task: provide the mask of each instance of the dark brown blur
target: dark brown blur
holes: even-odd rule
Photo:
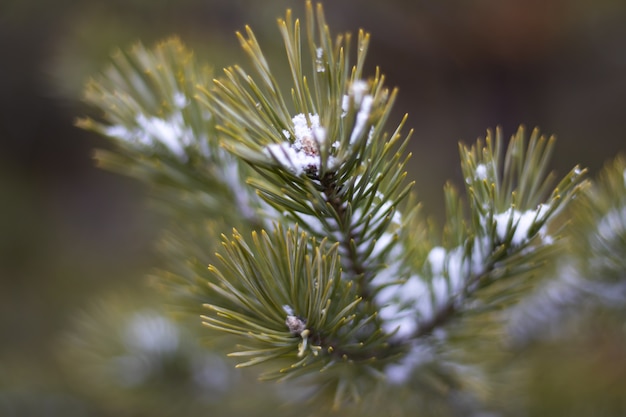
[[[75,314],[107,291],[132,291],[143,285],[140,276],[156,262],[150,243],[159,231],[159,219],[146,213],[143,188],[131,180],[95,169],[90,154],[95,147],[108,147],[106,140],[73,127],[74,119],[91,112],[81,102],[81,89],[88,77],[103,68],[111,51],[140,40],[146,45],[175,34],[218,72],[225,64],[246,63],[233,33],[249,24],[270,55],[281,46],[275,21],[290,6],[302,17],[303,1],[215,0],[56,0],[1,0],[0,13],[0,406],[7,392],[32,392],[70,403],[62,415],[103,415],[96,409],[83,414],[69,412],[80,400],[67,399],[63,368],[56,359],[55,341],[70,325]],[[590,168],[592,175],[610,158],[626,150],[626,2],[619,0],[337,0],[324,3],[327,19],[334,33],[364,29],[373,35],[368,56],[369,71],[380,65],[389,85],[401,88],[393,122],[409,112],[408,127],[413,129],[411,173],[427,214],[438,216],[443,205],[441,189],[446,179],[461,184],[457,147],[458,141],[471,142],[498,124],[510,136],[520,123],[558,136],[554,167],[561,175],[577,163]]]

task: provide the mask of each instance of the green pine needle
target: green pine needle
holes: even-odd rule
[[[318,242],[297,228],[285,230],[279,225],[271,232],[253,233],[251,244],[235,231],[231,238],[224,237],[224,253],[219,256],[221,266],[210,266],[215,282],[210,282],[212,303],[206,305],[209,311],[203,318],[203,323],[208,327],[238,336],[246,348],[232,353],[231,356],[246,358],[239,366],[249,366],[279,358],[278,363],[292,363],[286,367],[269,367],[263,378],[276,378],[305,366],[309,369],[328,369],[334,362],[357,361],[368,361],[385,347],[385,335],[379,334],[366,340],[358,340],[359,331],[373,318],[361,317],[357,307],[361,301],[351,282],[342,279],[337,244],[331,244],[326,241]]]
[[[549,170],[555,139],[520,127],[507,144],[499,128],[471,146],[459,145],[465,192],[448,183],[444,189],[446,220],[441,230],[422,217],[405,169],[411,156],[406,150],[412,132],[404,133],[406,115],[390,133],[387,126],[398,90],[389,90],[379,69],[369,76],[363,73],[370,36],[361,30],[356,38],[356,61],[351,63],[350,34],[332,37],[321,6],[307,2],[303,27],[289,10],[277,25],[284,44],[289,80],[278,80],[251,27],[236,35],[250,62],[250,70],[233,65],[216,80],[178,40],[169,40],[149,50],[140,45],[115,55],[111,66],[87,86],[86,100],[101,112],[100,120],[84,119],[77,124],[111,138],[116,149],[95,154],[102,167],[131,176],[149,185],[154,205],[171,219],[158,244],[165,266],[154,274],[167,292],[195,308],[204,303],[202,323],[215,334],[225,335],[238,367],[260,366],[263,379],[308,381],[330,396],[335,407],[346,399],[359,400],[385,377],[414,383],[422,398],[435,391],[441,401],[464,381],[460,350],[469,356],[470,341],[499,353],[505,327],[502,319],[520,302],[530,297],[540,280],[558,272],[557,261],[570,262],[563,249],[571,249],[586,292],[607,301],[606,288],[622,288],[626,244],[626,164],[622,157],[606,168],[598,184],[588,188],[584,170],[576,166],[560,180]],[[484,380],[477,378],[474,391],[484,393]]]

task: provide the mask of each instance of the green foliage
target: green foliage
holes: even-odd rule
[[[78,123],[81,127],[94,130],[115,140],[117,152],[98,150],[95,157],[104,168],[133,176],[156,188],[156,194],[168,203],[159,207],[174,207],[169,215],[205,210],[207,217],[222,218],[230,224],[239,224],[242,217],[254,215],[244,211],[247,207],[239,202],[236,185],[239,175],[237,163],[228,158],[219,147],[216,137],[215,120],[196,99],[198,85],[207,85],[211,79],[211,71],[197,62],[192,52],[186,49],[176,38],[165,41],[150,51],[139,43],[127,52],[119,51],[114,55],[111,66],[97,78],[88,83],[85,96],[87,102],[103,110],[105,123],[100,123],[90,119],[82,119]]]
[[[559,257],[555,277],[547,282],[537,293],[525,301],[512,317],[509,332],[517,358],[497,372],[505,387],[494,397],[511,398],[514,402],[494,402],[499,410],[524,409],[529,416],[555,415],[585,416],[590,415],[614,416],[623,415],[626,409],[623,393],[626,388],[626,362],[621,354],[626,346],[626,333],[623,326],[626,310],[626,267],[624,260],[626,233],[625,221],[626,205],[626,164],[623,157],[618,157],[606,165],[596,182],[590,184],[570,207],[571,219],[566,230],[568,250]]]
[[[480,308],[499,309],[519,300],[533,283],[532,274],[537,268],[544,267],[562,231],[556,218],[563,208],[580,192],[583,170],[575,166],[552,190],[555,175],[548,171],[549,157],[552,153],[554,138],[546,139],[535,129],[527,140],[524,129],[520,128],[509,142],[508,148],[504,154],[502,134],[498,128],[495,137],[489,131],[484,146],[480,140],[470,148],[461,146],[462,169],[465,179],[471,214],[469,240],[464,240],[466,252],[472,252],[469,258],[472,276],[467,278],[465,290],[472,291],[474,286],[483,302]],[[457,240],[462,236],[458,215],[448,223],[452,226],[445,231]],[[458,200],[452,196],[445,200],[453,207]]]
[[[618,157],[603,169],[596,185],[585,194],[580,210],[576,211],[579,226],[575,230],[579,231],[572,242],[578,255],[585,256],[587,260],[581,267],[585,268],[583,274],[589,279],[609,283],[623,283],[626,269],[626,260],[623,255],[626,250],[626,160],[622,157]]]
[[[537,286],[559,271],[559,260],[568,259],[566,248],[579,255],[581,280],[622,285],[626,244],[624,162],[620,158],[604,175],[600,185],[585,193],[584,169],[575,167],[558,182],[549,167],[555,140],[520,128],[507,145],[499,128],[471,146],[460,145],[461,166],[465,182],[464,194],[450,184],[445,187],[446,219],[441,231],[422,217],[406,172],[408,135],[401,134],[406,117],[389,134],[386,127],[397,92],[388,90],[379,69],[368,79],[363,71],[369,35],[359,32],[355,65],[350,64],[350,35],[332,38],[321,7],[306,3],[305,36],[289,10],[279,25],[285,48],[290,88],[278,82],[250,27],[237,37],[253,65],[251,73],[238,66],[225,69],[222,77],[214,80],[175,39],[149,50],[140,46],[115,56],[113,66],[87,88],[87,100],[103,111],[103,123],[87,119],[80,124],[115,139],[116,149],[96,154],[102,166],[138,178],[152,188],[155,205],[172,219],[158,245],[165,262],[154,274],[178,307],[198,313],[204,304],[202,323],[210,330],[211,347],[238,359],[240,367],[259,366],[263,379],[292,380],[310,384],[319,392],[330,393],[336,406],[384,391],[420,408],[431,401],[432,410],[423,413],[455,414],[460,409],[482,411],[498,403],[489,397],[493,364],[484,365],[486,356],[510,361],[512,353],[501,347],[510,335],[507,320],[526,308]],[[589,287],[585,291],[606,298],[604,287]]]
[[[408,137],[402,140],[400,131],[404,122],[389,136],[383,131],[396,94],[383,87],[384,78],[378,74],[371,80],[364,82],[362,72],[369,35],[359,32],[357,62],[352,68],[349,63],[349,35],[332,40],[320,5],[315,14],[310,3],[307,12],[307,51],[303,53],[299,20],[294,21],[290,12],[279,23],[293,84],[290,91],[292,103],[288,105],[251,29],[247,27],[246,36],[238,35],[244,50],[250,57],[259,80],[255,79],[239,67],[225,69],[225,78],[217,80],[215,90],[203,89],[207,103],[219,120],[219,128],[224,138],[223,144],[230,152],[248,163],[259,175],[248,180],[269,205],[319,239],[330,238],[340,243],[344,257],[344,270],[365,283],[372,278],[372,272],[364,269],[364,260],[374,249],[375,243],[387,229],[399,204],[407,194],[410,185],[403,186],[407,156],[402,156]],[[302,138],[294,115],[299,115],[311,132]]]
[[[346,367],[354,369],[357,365],[367,369],[376,358],[368,355],[388,348],[380,339],[380,331],[372,333],[368,339],[356,342],[353,337],[372,321],[373,317],[359,317],[360,313],[356,307],[362,299],[356,294],[353,282],[342,279],[338,253],[338,244],[331,245],[325,240],[319,243],[297,228],[285,231],[279,226],[272,232],[253,233],[250,246],[244,237],[235,232],[231,239],[224,241],[225,252],[220,258],[220,267],[210,266],[218,282],[209,284],[216,300],[207,306],[212,313],[203,317],[205,325],[211,328],[242,336],[246,343],[230,355],[244,360],[239,366],[244,367],[268,362],[264,379],[284,379],[319,371],[318,383],[335,383]],[[354,381],[345,381],[352,386]]]
[[[116,292],[101,296],[87,309],[74,317],[71,331],[56,346],[62,365],[71,370],[69,383],[75,392],[81,393],[107,415],[144,415],[168,417],[173,415],[202,416],[207,414],[207,409],[219,415],[265,417],[266,411],[255,406],[258,402],[277,401],[277,393],[272,386],[254,387],[259,384],[251,377],[232,367],[224,356],[206,349],[194,334],[194,327],[186,327],[173,320],[163,306],[155,305],[154,296],[149,290],[140,295]],[[237,403],[242,390],[246,391],[246,401]],[[39,412],[19,415],[45,415],[45,409]],[[285,416],[289,413],[276,410],[274,415]],[[38,398],[43,404],[52,400]]]
[[[248,231],[262,223],[257,214],[258,198],[245,188],[246,167],[235,160],[219,147],[214,118],[197,99],[197,86],[210,84],[212,71],[205,65],[200,64],[192,53],[175,37],[148,49],[138,43],[127,51],[118,51],[114,54],[111,66],[87,84],[85,100],[102,111],[101,122],[86,118],[77,121],[80,127],[92,130],[111,138],[115,148],[111,150],[98,149],[95,154],[96,161],[103,168],[136,178],[149,187],[153,208],[169,221],[156,245],[159,252],[165,254],[160,265],[162,270],[154,274],[154,281],[170,294],[170,303],[177,304],[177,308],[199,314],[201,302],[198,287],[202,287],[207,274],[206,268],[219,244],[214,237],[232,226]],[[195,305],[180,300],[194,300]]]

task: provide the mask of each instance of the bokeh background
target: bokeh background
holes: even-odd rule
[[[281,51],[275,20],[289,7],[302,17],[303,1],[213,0],[1,0],[0,5],[0,415],[101,416],[151,416],[157,413],[134,403],[122,403],[121,410],[111,406],[116,400],[93,393],[95,385],[85,390],[81,381],[99,377],[96,370],[78,370],[83,362],[67,362],[67,338],[86,325],[83,315],[100,315],[112,321],[129,304],[154,308],[145,292],[144,275],[157,260],[151,243],[159,233],[161,219],[147,211],[144,188],[131,180],[96,169],[91,158],[93,148],[109,146],[104,139],[74,127],[75,118],[94,112],[80,101],[85,80],[105,66],[112,51],[141,40],[146,46],[175,34],[218,72],[223,66],[246,62],[233,33],[249,23],[270,56]],[[488,128],[500,125],[508,136],[521,124],[558,136],[554,168],[562,174],[579,162],[594,174],[607,160],[626,149],[626,2],[619,0],[337,0],[323,2],[332,32],[366,30],[373,35],[368,57],[370,72],[379,65],[391,85],[401,88],[394,121],[409,112],[408,126],[413,129],[411,173],[427,214],[439,217],[443,204],[441,188],[448,179],[461,184],[457,152],[458,141],[472,142]],[[217,415],[249,415],[234,398],[219,397],[210,406],[224,411]],[[105,343],[116,336],[95,324],[86,327]],[[147,323],[166,337],[171,336],[167,321]]]

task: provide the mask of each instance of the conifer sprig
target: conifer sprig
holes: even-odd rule
[[[300,23],[288,10],[285,20],[279,20],[279,27],[284,43],[291,76],[291,101],[286,99],[251,29],[247,28],[245,35],[238,35],[244,50],[250,57],[258,79],[238,67],[226,69],[224,78],[217,80],[215,90],[205,90],[207,104],[220,119],[219,129],[223,134],[225,148],[248,163],[260,175],[248,181],[269,205],[319,239],[327,237],[339,243],[345,275],[350,279],[357,279],[360,294],[366,297],[369,292],[368,284],[377,268],[386,261],[379,256],[390,249],[375,246],[390,227],[397,228],[402,221],[396,209],[408,193],[411,184],[404,184],[407,157],[404,153],[408,137],[403,139],[400,133],[404,120],[390,136],[383,131],[397,93],[388,91],[383,84],[385,78],[377,72],[371,80],[364,80],[362,71],[369,38],[363,31],[359,33],[356,65],[349,66],[349,35],[340,36],[333,42],[320,5],[315,12],[310,1],[307,5],[307,53],[303,52]]]
[[[222,144],[229,152],[247,162],[258,175],[248,180],[262,198],[278,212],[278,221],[299,225],[308,235],[335,243],[342,266],[340,277],[361,301],[353,306],[353,316],[342,329],[333,328],[320,340],[330,347],[325,373],[339,391],[345,389],[347,380],[334,368],[343,362],[374,363],[372,369],[381,370],[385,362],[401,350],[401,346],[391,347],[387,342],[390,334],[381,328],[373,296],[376,286],[372,282],[378,270],[386,267],[388,255],[399,239],[395,235],[404,221],[396,208],[408,194],[411,184],[405,184],[407,156],[405,150],[408,139],[401,134],[405,118],[391,135],[384,131],[396,94],[384,88],[384,77],[377,71],[373,78],[365,81],[362,72],[369,36],[361,31],[358,37],[357,63],[352,67],[349,62],[349,35],[340,36],[333,42],[320,5],[314,13],[312,5],[307,3],[307,44],[303,49],[299,20],[294,20],[289,10],[284,20],[279,20],[279,29],[284,41],[291,80],[290,94],[283,94],[251,29],[238,35],[243,48],[251,59],[256,75],[249,75],[240,67],[226,68],[224,77],[216,81],[214,90],[203,89],[207,107],[218,116],[218,128],[222,135]],[[207,320],[214,328],[216,322]]]
[[[577,254],[586,256],[588,271],[582,272],[588,280],[610,283],[620,284],[625,287],[621,291],[626,299],[626,261],[624,255],[626,251],[626,160],[623,156],[619,156],[605,166],[601,173],[599,178],[594,187],[590,187],[583,197],[580,210],[576,211],[576,220],[579,227],[574,229],[580,232],[574,236],[572,244]]]
[[[623,156],[619,156],[605,166],[596,180],[588,185],[572,205],[569,211],[571,220],[567,222],[567,251],[562,254],[555,272],[555,278],[547,282],[512,312],[508,330],[513,345],[518,348],[525,347],[542,340],[549,334],[560,337],[572,337],[568,323],[589,320],[590,312],[599,310],[626,317],[625,303],[626,299],[626,264],[624,255],[626,251],[626,162]]]
[[[95,155],[97,161],[104,168],[137,178],[154,188],[154,197],[168,202],[158,208],[177,207],[170,214],[188,212],[191,219],[199,210],[204,210],[209,217],[222,217],[229,225],[242,227],[243,223],[258,224],[256,196],[243,185],[246,168],[219,147],[214,117],[196,99],[198,86],[210,83],[212,71],[198,62],[193,53],[175,37],[160,43],[151,50],[138,43],[127,51],[120,50],[116,52],[109,67],[86,85],[85,100],[103,112],[101,122],[87,117],[78,121],[80,127],[95,131],[112,139],[116,146],[115,151],[98,150]]]
[[[185,310],[192,310],[195,318],[201,310],[199,298],[207,273],[206,268],[218,246],[215,235],[234,227],[245,230],[259,227],[264,222],[257,213],[261,202],[244,181],[248,168],[219,147],[214,116],[196,99],[198,84],[207,85],[211,80],[211,70],[196,59],[195,55],[175,37],[159,43],[154,48],[147,48],[139,43],[127,50],[119,50],[113,56],[111,65],[86,85],[85,100],[101,112],[97,119],[85,118],[78,121],[80,127],[95,131],[109,138],[114,145],[112,149],[98,149],[95,153],[96,162],[102,167],[137,179],[146,185],[152,206],[168,221],[155,246],[162,256],[161,269],[154,272],[155,282],[167,289],[168,295]]]
[[[321,385],[338,385],[342,379],[342,369],[362,366],[362,376],[380,369],[380,362],[376,362],[376,354],[389,349],[379,331],[375,331],[366,339],[356,339],[355,334],[361,333],[364,326],[369,326],[374,317],[365,317],[357,307],[362,300],[356,293],[353,282],[342,279],[337,244],[332,244],[325,240],[318,242],[297,228],[284,230],[279,224],[272,232],[253,233],[251,243],[236,232],[229,238],[223,237],[224,252],[219,257],[219,264],[209,267],[217,280],[209,283],[215,302],[206,305],[208,312],[203,317],[203,323],[210,328],[239,336],[242,343],[229,355],[244,360],[237,366],[244,367],[265,363],[266,370],[261,379],[284,379],[317,371],[315,382]]]
[[[448,218],[443,233],[443,247],[434,247],[430,252],[422,273],[430,285],[431,301],[437,308],[428,308],[415,334],[419,336],[426,335],[457,317],[497,311],[514,304],[530,293],[540,275],[533,272],[544,266],[556,249],[565,222],[558,220],[558,214],[582,190],[584,171],[576,166],[554,187],[554,173],[548,172],[548,159],[555,141],[541,136],[536,128],[527,140],[524,129],[520,128],[510,141],[507,150],[503,150],[502,132],[497,129],[495,136],[489,130],[484,143],[481,139],[471,147],[460,146],[461,162],[469,204],[470,220],[466,220],[458,193],[453,186],[448,185],[445,190]]]
[[[238,66],[229,68],[215,81],[176,40],[167,42],[150,51],[140,46],[114,58],[114,65],[88,88],[87,100],[104,111],[104,122],[81,120],[81,124],[116,140],[117,150],[98,154],[104,166],[139,178],[153,187],[160,206],[171,214],[172,222],[159,246],[170,261],[166,271],[156,272],[173,292],[182,287],[198,305],[204,303],[203,325],[240,343],[229,355],[239,359],[241,367],[261,365],[266,379],[303,377],[334,392],[336,405],[347,397],[358,398],[371,383],[385,377],[394,383],[422,380],[422,369],[444,369],[456,347],[450,340],[473,340],[485,343],[502,336],[504,313],[530,293],[541,277],[538,269],[555,259],[566,223],[561,215],[583,188],[585,170],[575,167],[555,185],[556,176],[548,169],[555,140],[520,129],[506,145],[499,129],[469,147],[460,145],[461,164],[465,183],[464,196],[450,183],[444,189],[447,217],[441,233],[420,217],[406,175],[408,135],[402,134],[406,116],[390,134],[385,131],[397,93],[386,88],[379,69],[370,78],[362,74],[370,35],[359,31],[355,65],[350,62],[350,34],[332,38],[321,7],[307,3],[304,32],[290,11],[278,23],[287,56],[288,87],[278,80],[250,27],[236,36],[253,64],[251,73]],[[618,160],[602,186],[582,200],[587,209],[577,224],[586,224],[581,253],[596,256],[581,271],[619,281],[624,249],[624,201],[610,198],[626,194],[624,160]],[[235,228],[231,236],[222,235],[222,250],[213,259],[212,250],[224,225]],[[452,389],[457,374],[442,385]]]

